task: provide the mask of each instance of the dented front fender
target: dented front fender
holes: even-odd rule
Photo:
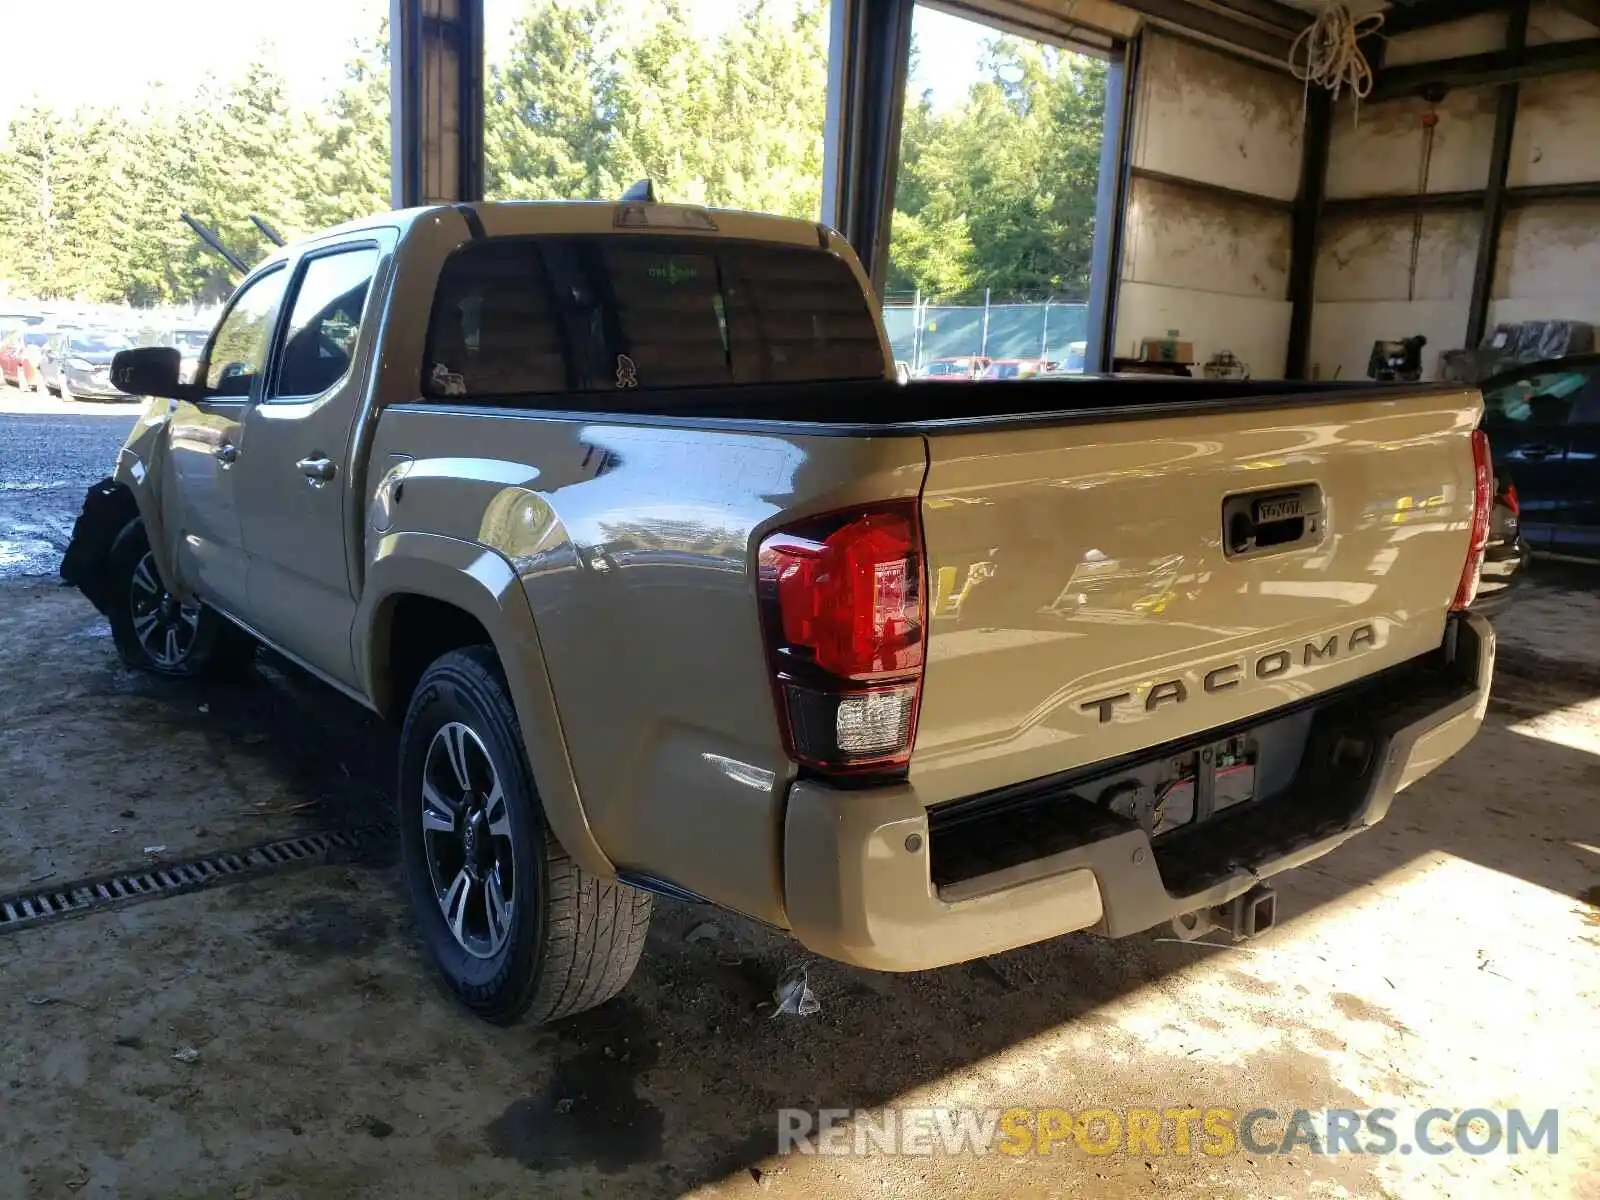
[[[177,402],[152,397],[118,454],[114,479],[128,489],[143,521],[147,537],[162,581],[175,594],[187,599],[192,598],[192,586],[181,575],[178,556],[172,539],[178,532],[166,518],[176,498],[164,495],[165,484],[172,477],[166,466],[170,440],[170,421]]]

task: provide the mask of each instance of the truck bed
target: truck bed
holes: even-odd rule
[[[1222,381],[1125,375],[1072,377],[963,383],[912,382],[904,385],[882,380],[728,388],[691,388],[628,393],[612,392],[572,393],[562,396],[507,396],[474,402],[480,406],[535,409],[552,415],[601,413],[684,421],[772,422],[804,426],[808,432],[871,433],[915,432],[928,425],[982,428],[1046,422],[1149,419],[1190,414],[1390,399],[1397,395],[1461,393],[1458,385],[1378,384],[1349,381]]]

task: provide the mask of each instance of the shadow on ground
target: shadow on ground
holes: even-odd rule
[[[0,1152],[40,1195],[72,1190],[79,1169],[130,1196],[175,1178],[173,1195],[257,1187],[260,1195],[373,1195],[471,1188],[480,1195],[710,1193],[812,1195],[932,1191],[1001,1196],[1032,1188],[1118,1195],[1186,1187],[1204,1194],[1300,1193],[1314,1181],[1376,1195],[1375,1164],[1360,1159],[1043,1159],[1005,1166],[948,1158],[842,1165],[839,1159],[774,1160],[778,1108],[872,1109],[895,1101],[948,1104],[1327,1106],[1434,1094],[1442,1074],[1414,1000],[1492,1041],[1500,1035],[1458,990],[1415,999],[1429,984],[1385,965],[1390,995],[1311,934],[1412,875],[1462,860],[1540,889],[1513,889],[1514,902],[1538,913],[1595,885],[1600,757],[1527,724],[1552,720],[1595,694],[1534,671],[1509,676],[1484,732],[1462,756],[1401,796],[1385,824],[1283,881],[1282,928],[1264,943],[1287,967],[1233,949],[1164,943],[1160,931],[1114,943],[1078,935],[949,969],[899,977],[810,962],[823,1013],[810,1019],[771,1018],[772,984],[805,955],[788,939],[726,915],[662,902],[639,975],[619,1000],[550,1029],[495,1030],[472,1021],[446,998],[419,959],[391,863],[376,861],[287,875],[18,935],[0,945],[14,992],[0,1068],[34,1113],[0,1134]],[[37,866],[41,840],[65,873],[159,835],[171,854],[387,818],[394,737],[378,720],[287,666],[269,660],[241,687],[196,688],[124,673],[86,604],[59,589],[28,586],[0,607],[0,707],[16,714],[0,736],[0,781],[25,803],[7,806],[0,890]],[[1570,1030],[1515,1019],[1519,997],[1496,1000],[1532,1055],[1570,1053]],[[1439,938],[1409,915],[1377,925],[1421,960]],[[1458,968],[1495,989],[1517,977],[1510,947]],[[174,1067],[167,1044],[186,1038],[202,1048],[212,1073]],[[14,997],[66,995],[81,987],[90,1002],[28,1010]],[[105,829],[147,820],[156,824],[107,850]],[[1471,914],[1448,913],[1454,937],[1473,938]],[[1488,913],[1479,933],[1499,947],[1501,914]],[[1585,926],[1552,930],[1561,954]],[[100,1158],[68,1161],[71,1146],[92,1147]]]

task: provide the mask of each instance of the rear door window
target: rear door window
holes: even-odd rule
[[[630,235],[611,238],[499,239],[468,244],[447,261],[435,300],[423,381],[425,395],[480,398],[565,392],[615,393],[607,407],[657,407],[641,393],[760,383],[883,379],[886,370],[875,321],[855,276],[843,261],[821,250],[746,243]]]
[[[319,395],[339,382],[348,374],[366,300],[378,263],[378,249],[372,246],[360,246],[311,257],[304,265],[292,307],[272,393],[274,398],[301,398]]]

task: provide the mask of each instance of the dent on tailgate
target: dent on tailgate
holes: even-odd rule
[[[929,435],[929,472],[922,500],[932,609],[928,660],[911,777],[929,804],[1098,762],[1223,726],[1326,691],[1435,649],[1463,566],[1473,509],[1471,433],[1481,409],[1476,393],[1461,392],[1157,418]],[[1319,527],[1298,544],[1233,553],[1225,533],[1224,502],[1243,495],[1315,497]]]

